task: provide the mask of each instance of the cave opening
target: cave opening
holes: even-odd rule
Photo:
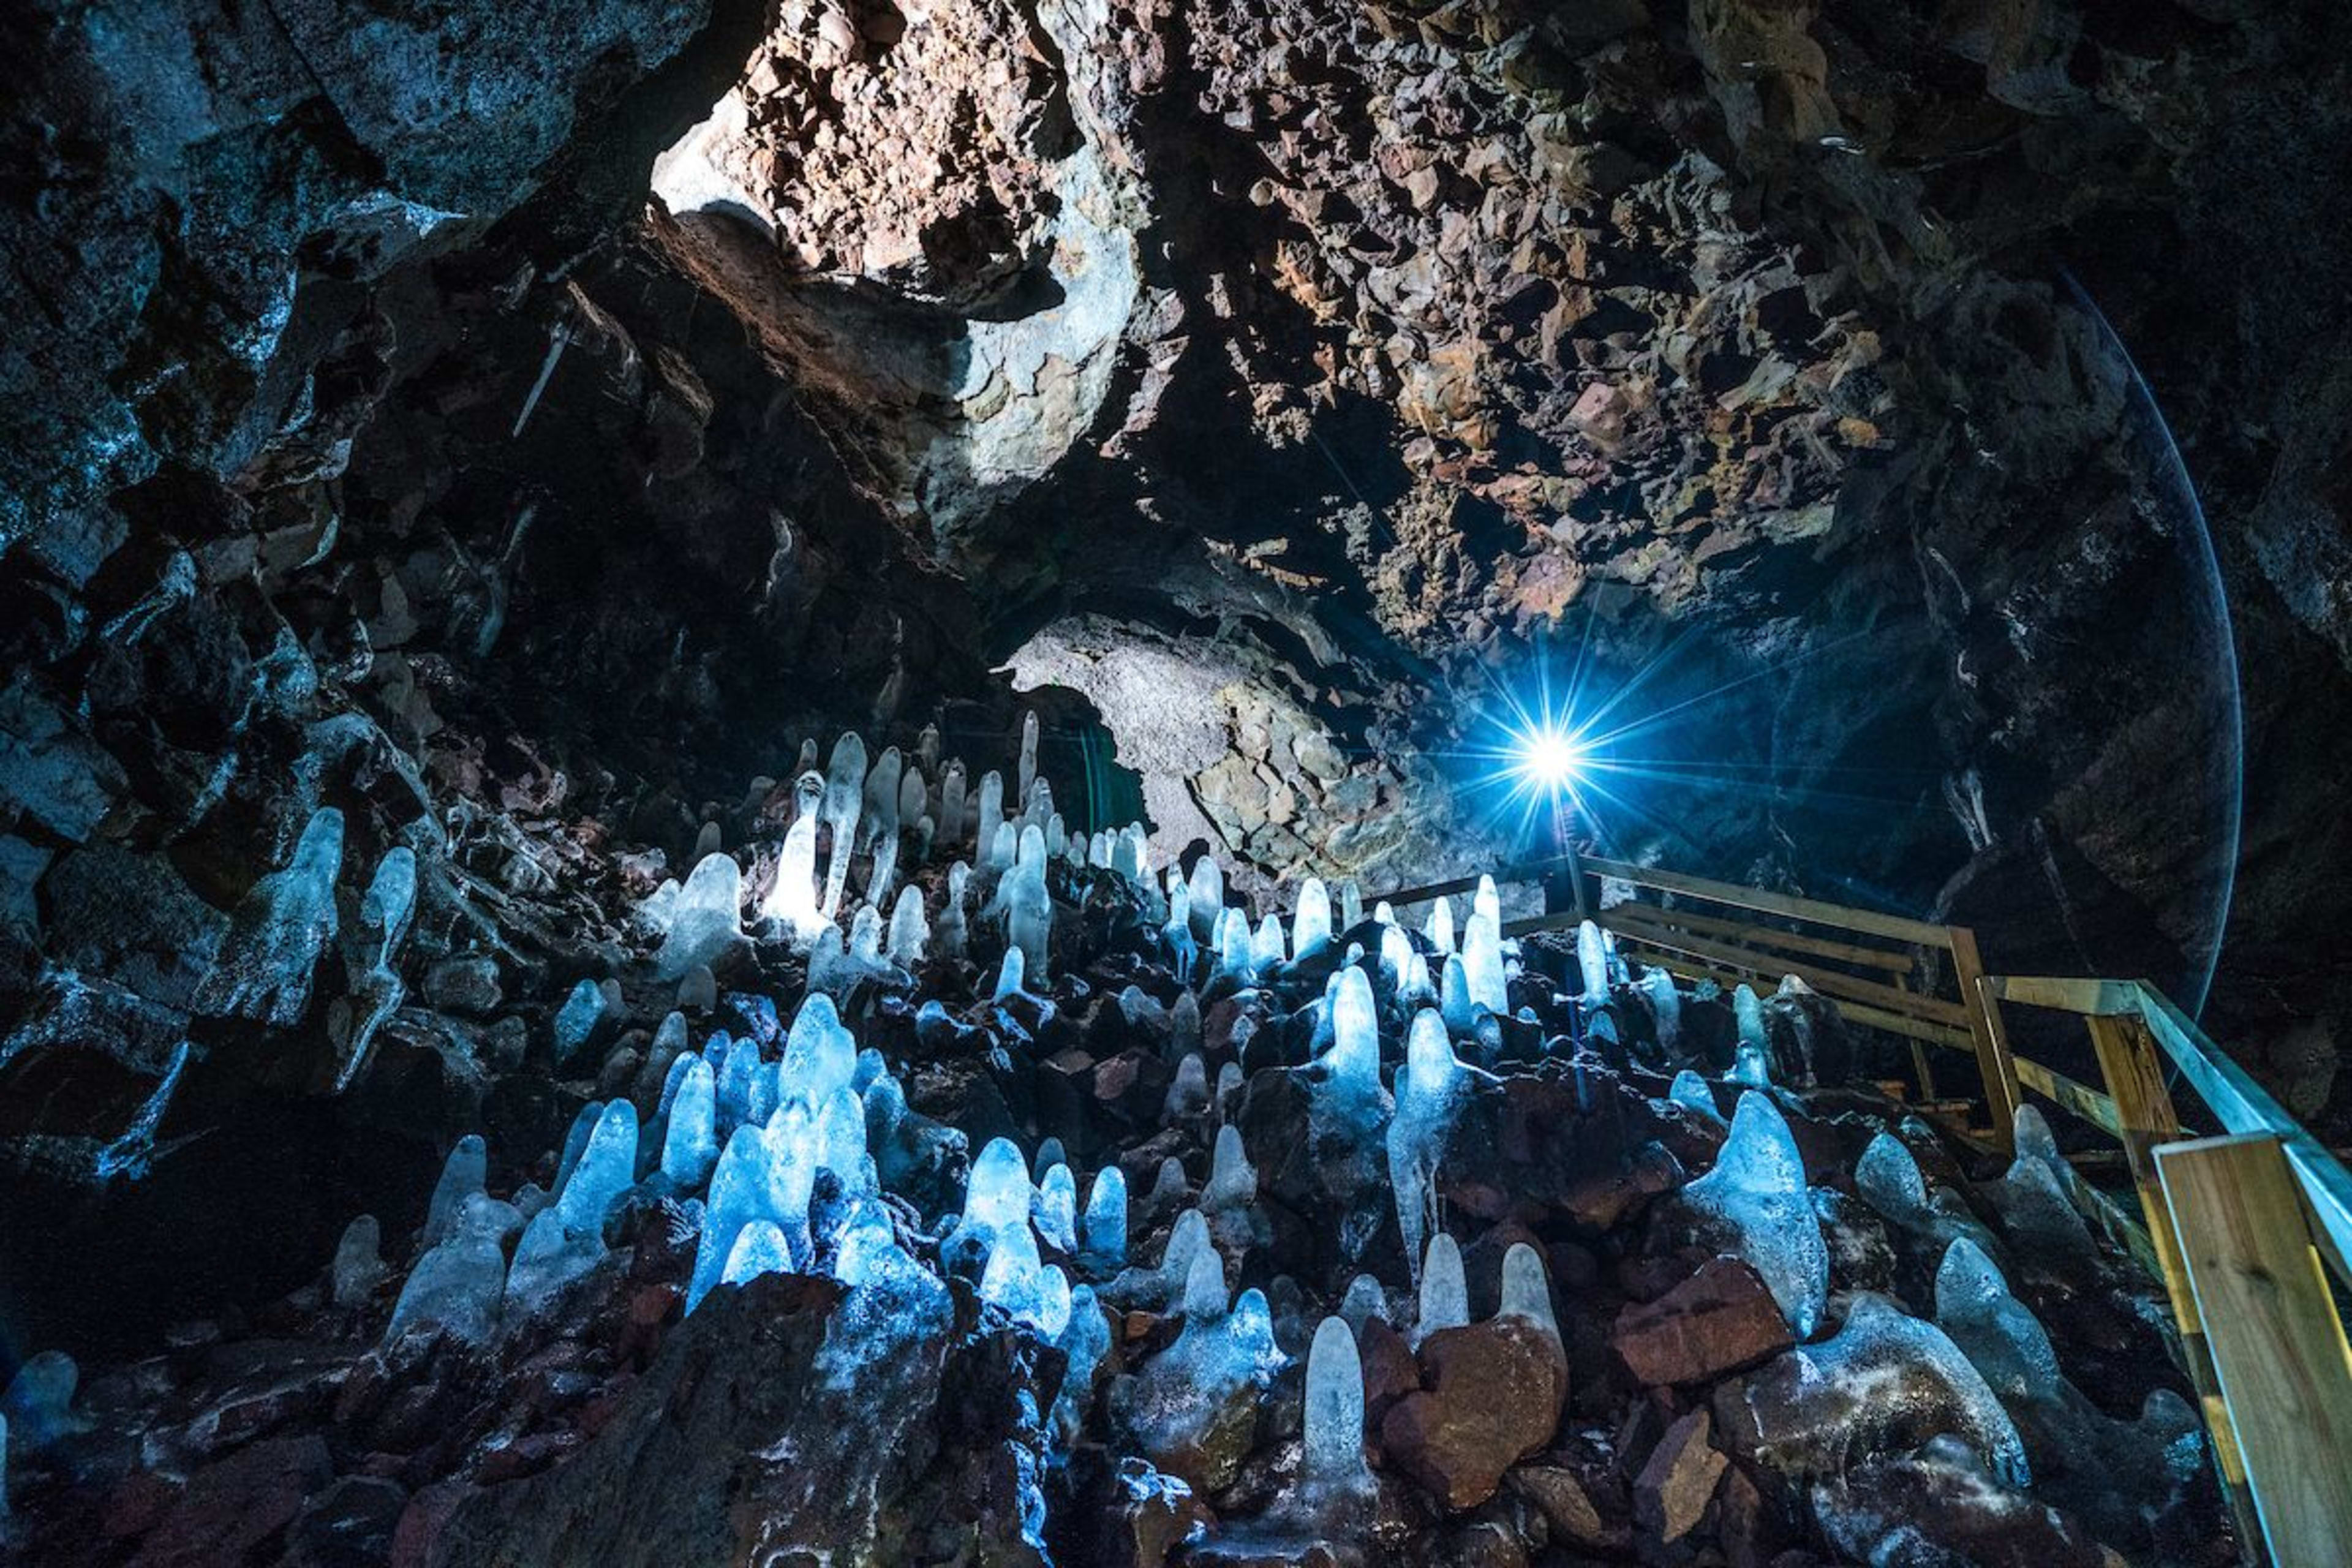
[[[1123,5],[821,0],[102,8],[30,0],[0,201],[0,1559],[47,1563],[1329,1564],[2331,1563],[2352,1532],[2352,1378],[2333,1289],[2352,1241],[2344,969],[2320,937],[2345,922],[2352,394],[2352,20],[2210,0],[1925,11],[1707,0]],[[2278,1357],[2307,1369],[2313,1399],[2258,1400],[2244,1380]]]

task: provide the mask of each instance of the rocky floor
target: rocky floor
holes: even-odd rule
[[[885,893],[842,932],[814,921],[835,833],[822,774],[717,812],[683,890],[625,836],[552,830],[521,795],[465,825],[448,861],[390,850],[342,862],[341,819],[315,816],[280,876],[241,906],[194,1000],[380,1104],[431,1102],[471,1136],[367,1218],[282,1300],[184,1314],[133,1354],[32,1359],[7,1393],[7,1546],[19,1561],[55,1564],[1027,1563],[2221,1563],[2233,1555],[2218,1493],[2151,1288],[2095,1231],[2043,1129],[2025,1125],[2014,1164],[1990,1165],[1878,1094],[1814,1086],[1876,1079],[1880,1047],[1801,986],[1767,999],[1696,993],[1628,969],[1594,939],[1503,945],[1485,898],[1413,931],[1308,887],[1290,926],[1228,910],[1213,868],[1162,879],[1110,836],[1062,854],[1049,801],[1003,836],[934,785],[901,781],[904,897],[863,851],[845,863],[852,889]],[[121,1183],[169,1179],[173,1077],[147,1121],[56,1159],[111,1158]],[[15,1058],[108,1001],[59,982],[6,1045]]]

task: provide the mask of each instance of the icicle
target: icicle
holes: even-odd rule
[[[1386,1135],[1389,1170],[1409,1264],[1419,1265],[1423,1237],[1435,1230],[1436,1174],[1466,1075],[1454,1054],[1444,1022],[1435,1011],[1424,1009],[1416,1014],[1409,1029],[1405,1066],[1398,1079],[1395,1110]]]

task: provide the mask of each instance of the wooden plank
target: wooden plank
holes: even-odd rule
[[[1918,967],[1916,956],[1910,952],[1898,952],[1755,925],[1727,919],[1644,903],[1616,906],[1620,909],[1636,908],[1660,923],[1686,929],[1696,934],[1717,937],[1746,946],[1808,954],[1894,974],[1910,974]]]
[[[1858,1003],[1840,999],[1839,1008],[1845,1020],[1961,1053],[1973,1053],[1973,1037],[1965,1028],[1947,1024],[1939,1024]],[[1645,963],[1654,963],[1683,978],[1710,980],[1727,990],[1738,984],[1754,979],[1761,971],[1719,968],[1669,948],[1657,948],[1644,938],[1625,933],[1621,939],[1639,949]]]
[[[1900,989],[1811,964],[1799,963],[1656,926],[1647,920],[1624,914],[1631,906],[1621,905],[1603,912],[1599,923],[1610,931],[1637,938],[1652,945],[1681,950],[1728,968],[1772,977],[1793,974],[1822,993],[1840,999],[1863,1002],[1887,1011],[1967,1029],[1972,1016],[1961,1004]]]
[[[2299,1184],[2278,1137],[2265,1132],[2160,1146],[2155,1156],[2201,1321],[2207,1328],[2224,1404],[2238,1440],[2266,1543],[2278,1568],[2340,1568],[2352,1536],[2352,1354],[2305,1221]]]
[[[2137,985],[2144,1018],[2157,1040],[2225,1129],[2233,1133],[2269,1132],[2281,1137],[2325,1258],[2341,1280],[2352,1284],[2352,1173],[2178,1008],[2151,986]]]
[[[1582,863],[1591,874],[1736,907],[1937,948],[1947,947],[1947,928],[1924,921],[1790,895],[1776,893],[1640,866],[1632,863],[1588,857]]]
[[[2139,988],[2137,982],[2046,976],[2006,976],[1987,980],[1997,998],[2023,1005],[2094,1016],[2133,1014],[2139,1010]]]
[[[1948,936],[1961,997],[1968,1009],[1968,1024],[1975,1041],[1979,1072],[1995,1144],[2005,1152],[2013,1152],[2015,1113],[2021,1097],[1997,999],[1982,984],[1985,973],[1972,929],[1956,926],[1948,929]]]
[[[2111,1098],[2065,1075],[2029,1058],[2011,1056],[2011,1065],[2021,1086],[2032,1089],[2113,1135],[2121,1133],[2116,1104]]]
[[[2145,1220],[2155,1275],[2165,1289],[2179,1332],[2183,1367],[2204,1411],[2222,1490],[2235,1518],[2242,1544],[2251,1549],[2259,1537],[2259,1526],[2235,1433],[2222,1401],[2209,1340],[2201,1321],[2155,1158],[2156,1147],[2179,1138],[2181,1125],[2169,1094],[2155,1040],[2141,1016],[2093,1015],[2085,1018],[2093,1047],[2118,1116],[2120,1140]]]

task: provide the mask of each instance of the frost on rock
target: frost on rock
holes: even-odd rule
[[[698,862],[682,888],[667,934],[654,962],[661,978],[676,981],[698,965],[717,969],[723,959],[743,941],[740,929],[741,874],[736,860],[723,853],[715,853]]]
[[[1114,1415],[1148,1458],[1163,1468],[1202,1475],[1212,1462],[1205,1452],[1215,1434],[1254,1421],[1255,1402],[1286,1359],[1276,1345],[1270,1308],[1263,1293],[1254,1289],[1243,1292],[1227,1310],[1190,1313],[1177,1339],[1133,1376],[1121,1379],[1111,1391]],[[1201,1294],[1192,1305],[1206,1308],[1208,1268],[1202,1264]],[[1207,1258],[1216,1257],[1202,1242]]]
[[[1389,1173],[1408,1259],[1419,1265],[1423,1237],[1436,1230],[1436,1178],[1440,1162],[1466,1083],[1466,1073],[1455,1057],[1443,1018],[1434,1011],[1424,1009],[1415,1015],[1408,1033],[1406,1061],[1397,1081],[1394,1113],[1386,1134]]]
[[[1828,1292],[1829,1255],[1806,1185],[1801,1157],[1784,1117],[1765,1095],[1751,1090],[1740,1095],[1728,1137],[1713,1169],[1684,1189],[1682,1198],[1690,1208],[1727,1226],[1736,1238],[1736,1250],[1765,1281],[1791,1329],[1801,1338],[1809,1337],[1820,1321]]]
[[[1302,1501],[1320,1511],[1370,1499],[1376,1489],[1364,1452],[1366,1400],[1361,1364],[1353,1332],[1342,1319],[1328,1316],[1318,1327],[1308,1353],[1306,1376],[1301,1470]]]
[[[258,879],[236,909],[216,964],[196,991],[194,1011],[211,1016],[248,1018],[284,1028],[299,1022],[308,1008],[317,964],[338,929],[334,889],[343,854],[344,823],[339,809],[321,806],[305,826],[287,867]]]
[[[1911,1447],[1947,1433],[1969,1445],[1996,1480],[2015,1488],[2029,1484],[2030,1468],[2019,1431],[1986,1381],[1944,1331],[1906,1314],[1883,1295],[1857,1292],[1843,1325],[1823,1342],[1792,1349],[1747,1380],[1737,1405],[1718,1400],[1718,1408],[1743,1408],[1753,1448],[1769,1454],[1776,1467],[1799,1477],[1843,1474],[1859,1456]]]
[[[448,1236],[422,1255],[404,1285],[386,1331],[384,1343],[395,1346],[413,1333],[438,1331],[457,1341],[480,1347],[489,1343],[498,1331],[508,1268],[503,1248],[504,1215],[514,1212],[478,1192],[466,1195],[457,1209]]]
[[[1466,1279],[1459,1246],[1450,1235],[1441,1232],[1432,1237],[1422,1265],[1417,1312],[1412,1341],[1415,1344],[1438,1330],[1465,1326],[1470,1321]]]

